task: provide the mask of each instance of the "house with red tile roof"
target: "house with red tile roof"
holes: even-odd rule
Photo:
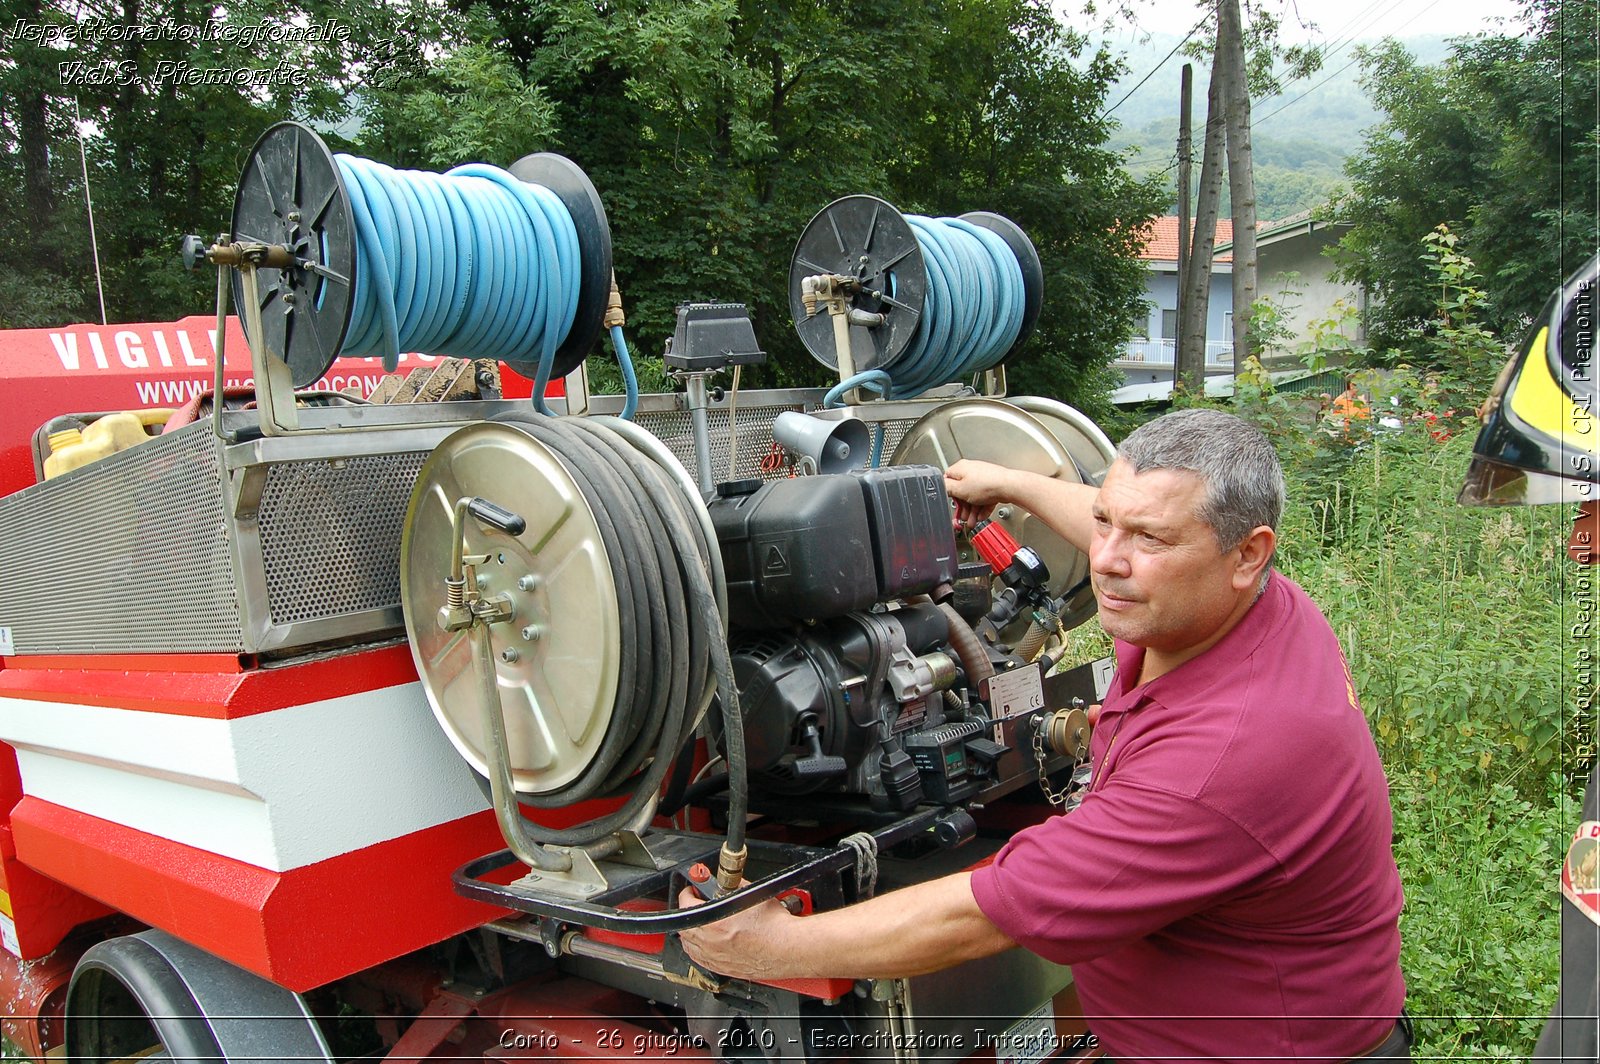
[[[1146,297],[1149,304],[1145,320],[1114,365],[1123,372],[1128,385],[1169,384],[1173,376],[1177,329],[1178,278],[1178,217],[1168,216],[1153,220],[1142,256],[1147,268]],[[1208,375],[1232,373],[1232,334],[1231,255],[1224,252],[1214,256],[1210,297],[1206,318],[1206,366]],[[1232,243],[1232,219],[1218,218],[1216,244]]]

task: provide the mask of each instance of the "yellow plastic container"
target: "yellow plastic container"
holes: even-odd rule
[[[150,438],[145,428],[162,425],[172,415],[172,410],[144,410],[111,413],[96,419],[84,430],[66,429],[49,435],[51,453],[45,462],[44,471],[46,480],[84,466],[112,454],[136,445]]]

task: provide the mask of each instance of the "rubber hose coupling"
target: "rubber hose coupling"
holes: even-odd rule
[[[743,881],[743,875],[748,855],[748,848],[742,845],[737,851],[731,850],[725,842],[720,851],[717,879],[720,890],[725,893],[737,889]]]

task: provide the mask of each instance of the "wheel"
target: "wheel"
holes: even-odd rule
[[[90,948],[76,966],[68,989],[64,1025],[66,1059],[83,1064],[116,1064],[130,1060],[163,1060],[212,1064],[229,1061],[291,1060],[332,1063],[333,1057],[300,996],[158,930],[137,935],[106,940]]]

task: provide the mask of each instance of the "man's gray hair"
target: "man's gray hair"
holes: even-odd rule
[[[1218,410],[1192,409],[1171,412],[1138,428],[1121,443],[1117,455],[1137,473],[1166,469],[1196,473],[1205,482],[1206,491],[1197,516],[1211,527],[1223,552],[1237,547],[1254,528],[1265,525],[1275,531],[1285,503],[1285,482],[1279,458],[1264,432],[1235,416]]]

